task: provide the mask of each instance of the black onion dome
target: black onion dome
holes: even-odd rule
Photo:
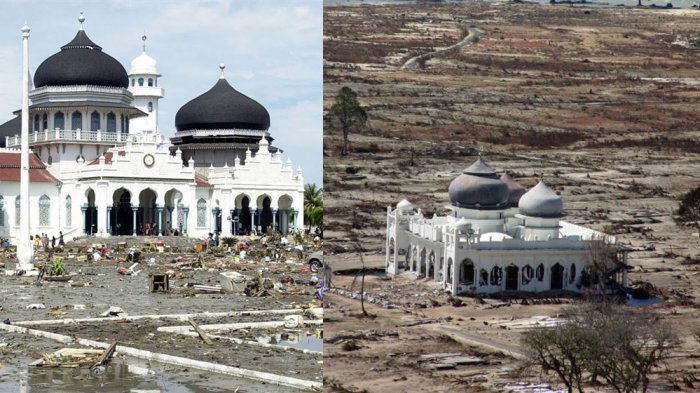
[[[448,192],[452,205],[465,208],[491,209],[504,207],[508,200],[509,192],[508,185],[501,180],[492,168],[482,161],[479,156],[479,159],[451,182]]]
[[[221,78],[210,90],[190,101],[180,108],[176,115],[175,121],[177,131],[182,131],[196,129],[237,129],[268,130],[270,125],[269,113],[261,104],[234,89],[225,79]]]
[[[80,30],[72,41],[61,47],[61,51],[51,56],[42,62],[37,69],[34,78],[34,84],[37,88],[46,86],[87,85],[128,88],[128,76],[124,67],[115,59],[102,51],[101,47],[92,42],[83,30]]]

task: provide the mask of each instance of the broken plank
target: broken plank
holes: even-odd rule
[[[192,318],[188,318],[188,321],[190,324],[195,330],[199,335],[202,340],[207,344],[209,345],[213,345],[213,343],[209,337],[200,327]]]
[[[96,363],[92,366],[93,368],[99,366],[103,365],[111,356],[115,350],[117,345],[117,342],[115,341],[106,349],[98,359]]]

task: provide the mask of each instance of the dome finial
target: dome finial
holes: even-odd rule
[[[144,34],[141,39],[142,39],[143,43],[142,46],[143,44],[143,52],[146,52],[146,43],[147,37],[144,32]]]
[[[224,72],[225,67],[226,67],[224,63],[220,63],[219,65],[220,71],[221,69],[220,79],[225,79]]]
[[[83,30],[83,24],[85,20],[84,13],[81,9],[80,14],[78,19],[80,23],[80,30]]]

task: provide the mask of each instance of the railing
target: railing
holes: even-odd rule
[[[45,142],[60,141],[72,141],[123,143],[128,141],[139,142],[139,138],[135,135],[131,135],[127,133],[117,132],[96,131],[70,130],[58,130],[48,130],[41,132],[34,132],[29,134],[29,144],[36,144]],[[17,147],[21,145],[21,137],[18,135],[6,137],[6,147]]]

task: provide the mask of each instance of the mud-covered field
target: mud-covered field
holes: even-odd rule
[[[355,90],[369,117],[366,129],[350,133],[350,155],[341,156],[342,133],[327,121],[324,144],[324,194],[327,247],[335,271],[361,267],[355,248],[362,247],[365,266],[383,267],[387,206],[406,198],[426,214],[444,214],[449,183],[483,151],[484,159],[499,172],[510,170],[519,183],[531,188],[541,176],[564,200],[566,220],[616,235],[619,242],[635,249],[630,255],[630,284],[654,288],[665,301],[653,308],[676,329],[683,343],[665,368],[655,369],[653,391],[696,391],[699,343],[690,334],[700,328],[700,263],[700,242],[697,225],[677,225],[673,217],[683,195],[700,185],[699,102],[700,93],[698,37],[694,28],[700,20],[698,11],[621,8],[589,8],[508,3],[472,2],[460,4],[325,7],[325,108],[330,108],[338,90],[345,85]],[[466,297],[462,307],[454,307],[434,285],[409,275],[389,281],[372,275],[365,282],[367,293],[381,304],[396,305],[394,309],[365,305],[374,318],[362,318],[358,300],[331,293],[326,311],[325,382],[331,391],[469,391],[524,391],[508,384],[543,380],[537,370],[516,377],[521,330],[492,322],[556,315],[571,304],[569,300],[495,308]],[[436,356],[443,352],[476,353],[511,354],[479,365],[467,364],[442,371],[423,367],[418,355]],[[349,331],[383,329],[398,335],[365,333],[354,338],[359,349],[342,348]],[[440,51],[462,40],[472,27],[482,32],[479,40],[456,51]],[[334,285],[359,291],[360,279],[343,275],[334,277]],[[439,52],[415,69],[402,67],[408,60],[422,53]],[[445,342],[445,334],[459,343]]]

